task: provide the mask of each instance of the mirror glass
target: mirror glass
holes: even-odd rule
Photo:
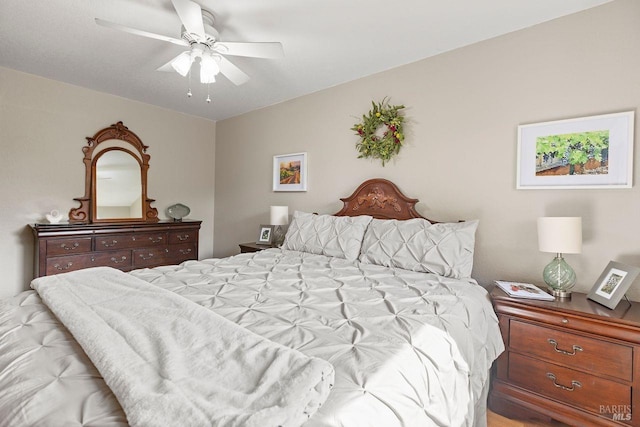
[[[102,153],[95,163],[95,189],[96,219],[139,218],[143,217],[141,170],[139,161],[129,152],[122,150],[110,150]]]

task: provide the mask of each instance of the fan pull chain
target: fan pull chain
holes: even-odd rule
[[[207,96],[206,101],[207,103],[211,103],[210,92],[210,84],[207,84]]]
[[[191,86],[191,69],[189,69],[188,76],[188,86],[187,97],[190,98],[192,97]]]

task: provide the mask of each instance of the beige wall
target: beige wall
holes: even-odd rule
[[[33,238],[27,224],[42,220],[46,212],[57,209],[66,215],[70,208],[79,206],[72,198],[84,195],[84,171],[82,147],[86,144],[85,137],[94,135],[98,130],[121,120],[149,146],[150,164],[148,175],[148,192],[161,216],[166,218],[164,211],[169,205],[180,202],[192,207],[190,218],[203,220],[200,242],[200,256],[211,257],[213,248],[214,184],[214,160],[216,123],[121,98],[6,69],[0,69],[0,268],[3,273],[0,283],[0,296],[12,295],[26,288],[33,274]]]
[[[349,195],[361,181],[378,176],[394,181],[408,196],[419,198],[418,212],[437,220],[479,219],[474,275],[482,284],[497,279],[521,280],[541,283],[541,271],[553,255],[537,252],[536,217],[545,216],[581,215],[584,220],[584,253],[565,257],[578,273],[577,290],[588,291],[610,259],[640,266],[640,188],[609,190],[515,190],[517,125],[521,124],[637,109],[640,103],[640,1],[620,0],[603,6],[418,62],[284,103],[217,123],[215,256],[238,253],[238,242],[255,240],[259,223],[269,222],[269,205],[282,204],[298,210],[332,213],[342,207],[338,199]],[[370,107],[370,101],[390,97],[393,104],[405,103],[407,143],[397,159],[384,167],[377,162],[356,158],[356,138],[349,129]],[[308,151],[309,161],[309,190],[305,193],[275,193],[271,191],[272,155]],[[636,282],[629,295],[640,300],[640,281]],[[634,175],[640,170],[640,160],[636,149]]]

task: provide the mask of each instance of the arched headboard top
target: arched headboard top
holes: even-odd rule
[[[418,201],[418,199],[409,198],[403,194],[394,183],[388,180],[380,178],[376,178],[365,181],[355,190],[351,196],[339,199],[344,203],[343,208],[334,215],[339,216],[348,216],[369,215],[378,219],[392,219],[405,220],[415,218],[422,218],[434,223],[438,221],[432,221],[419,214],[415,209],[415,205]]]

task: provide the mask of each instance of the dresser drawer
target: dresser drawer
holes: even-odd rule
[[[167,264],[178,264],[184,261],[188,260],[192,260],[197,258],[197,249],[195,244],[185,243],[187,244],[173,245],[169,246],[166,260]]]
[[[529,354],[550,361],[576,367],[581,370],[599,375],[606,375],[628,381],[632,381],[632,365],[633,351],[632,347],[586,337],[569,332],[565,332],[516,320],[511,320],[509,331],[509,346],[511,350]]]
[[[92,252],[85,254],[63,256],[48,258],[46,262],[46,275],[52,275],[87,268],[101,266],[108,266],[126,271],[131,269],[132,264],[131,255],[131,251],[126,251],[96,252]]]
[[[160,232],[156,233],[145,233],[121,235],[117,235],[95,236],[95,251],[130,248],[137,248],[157,246],[162,246],[166,245],[168,240],[166,232]]]
[[[91,238],[67,238],[65,239],[51,239],[46,241],[46,250],[47,256],[69,255],[79,253],[91,252]]]
[[[133,250],[133,264],[134,268],[140,268],[152,266],[157,266],[166,263],[167,254],[168,250],[166,246],[163,247],[153,248],[145,248],[137,249]]]
[[[514,384],[526,389],[545,396],[597,414],[599,413],[602,405],[626,407],[631,404],[631,387],[626,385],[592,375],[538,360],[515,353],[509,353],[508,379]]]
[[[182,231],[173,231],[169,232],[169,244],[172,245],[188,243],[192,243],[196,241],[198,236],[197,230],[186,230]]]

